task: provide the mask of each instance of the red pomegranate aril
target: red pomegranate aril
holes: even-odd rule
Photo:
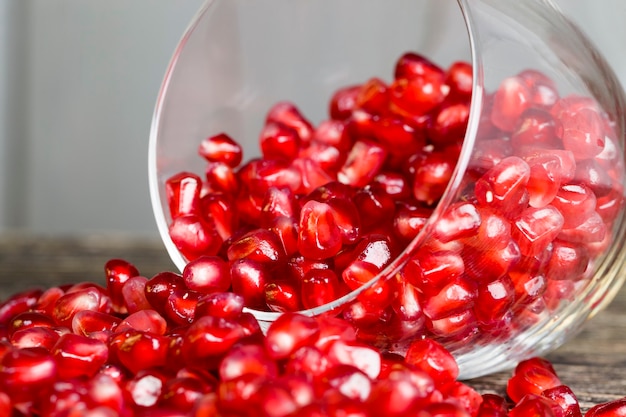
[[[111,338],[109,345],[109,349],[124,367],[134,374],[147,369],[165,366],[167,362],[168,343],[169,341],[167,337],[138,330],[128,330],[123,332],[117,333]]]
[[[511,232],[512,236],[518,244],[522,254],[528,256],[535,256],[545,251],[548,245],[558,236],[562,229],[564,221],[563,215],[553,206],[549,205],[542,208],[534,208],[530,207],[523,211],[521,215],[515,219]]]
[[[267,384],[267,380],[262,376],[255,374],[245,374],[237,378],[220,383],[217,390],[219,401],[219,411],[233,415],[247,415],[251,409],[260,410],[258,406],[258,393],[263,386]]]
[[[156,405],[163,387],[167,378],[159,371],[151,369],[141,371],[126,382],[124,388],[130,400],[140,409],[143,407],[151,407]]]
[[[38,303],[39,299],[43,292],[39,289],[34,289],[32,290],[27,290],[13,295],[0,304],[0,324],[7,324],[15,316],[20,313],[28,311]]]
[[[375,187],[367,187],[356,192],[353,199],[355,208],[358,213],[356,217],[353,221],[355,222],[358,220],[360,226],[367,231],[371,231],[374,228],[388,222],[392,219],[395,212],[395,204],[394,199],[379,188]]]
[[[460,100],[467,101],[471,98],[473,86],[473,69],[470,63],[458,61],[452,64],[446,71],[445,83],[449,88],[449,92],[447,97],[456,100]]]
[[[344,120],[350,117],[356,105],[357,97],[361,89],[360,84],[355,86],[349,86],[336,90],[330,100],[329,113],[330,117],[335,120]]]
[[[267,227],[272,224],[272,221],[277,218],[285,217],[289,219],[295,219],[297,212],[297,202],[295,193],[287,188],[270,187],[265,194],[262,206],[262,226]]]
[[[266,284],[264,291],[265,297],[265,302],[271,311],[280,312],[293,312],[302,310],[302,303],[300,297],[301,291],[299,285],[296,283],[284,281],[277,281]]]
[[[394,79],[403,78],[412,78],[418,76],[422,76],[426,75],[439,77],[444,75],[444,71],[434,63],[427,58],[415,52],[405,52],[397,61],[394,70]]]
[[[614,187],[612,178],[597,160],[593,159],[585,159],[576,163],[575,180],[583,183],[587,186],[591,188],[595,195],[599,198],[610,193]]]
[[[298,227],[297,222],[290,218],[284,217],[277,217],[272,220],[267,228],[277,236],[282,246],[284,252],[288,257],[292,257],[298,253]]]
[[[530,170],[530,177],[527,184],[527,188],[529,195],[529,204],[531,207],[540,208],[544,207],[552,202],[559,191],[561,184],[561,165],[560,160],[556,155],[552,155],[542,158],[536,158],[529,162]]]
[[[164,316],[172,322],[180,325],[184,325],[192,322],[194,319],[196,305],[201,295],[202,294],[191,290],[177,289],[169,295],[164,308]]]
[[[265,347],[270,356],[275,359],[284,359],[301,347],[306,345],[310,345],[318,338],[320,331],[318,322],[313,318],[293,313],[285,313],[273,322],[268,329],[265,341]]]
[[[575,112],[568,112],[563,115],[560,120],[562,125],[562,139],[564,148],[573,152],[576,160],[582,160],[596,156],[603,151],[605,145],[604,138],[605,134],[602,116],[592,109],[586,108],[582,108]]]
[[[459,254],[451,251],[442,251],[434,252],[423,250],[418,252],[414,258],[410,260],[405,269],[405,278],[412,284],[424,292],[431,293],[436,292],[448,283],[461,276],[465,270],[464,260]]]
[[[431,339],[417,340],[411,343],[407,351],[405,359],[407,363],[426,373],[431,377],[438,387],[442,386],[452,381],[456,380],[459,374],[458,366],[452,355],[439,343]]]
[[[388,93],[388,87],[385,82],[378,78],[372,78],[361,85],[356,98],[355,107],[366,111],[373,114],[384,114],[388,109],[388,104],[389,100]]]
[[[506,399],[499,395],[490,393],[482,394],[482,403],[481,403],[476,417],[508,417],[508,406],[506,403]]]
[[[85,310],[83,311],[78,311],[74,316],[72,320],[71,327],[74,334],[85,336],[89,336],[95,332],[111,332],[115,330],[120,322],[121,319],[113,315],[91,310]]]
[[[587,243],[588,245],[599,242],[603,242],[607,234],[607,227],[600,215],[596,212],[592,212],[583,223],[573,228],[564,228],[558,236],[562,240],[569,242],[582,244]]]
[[[415,169],[413,180],[413,195],[415,199],[428,205],[432,205],[440,199],[452,175],[456,162],[456,158],[453,158],[441,152],[436,151],[425,154],[419,161]]]
[[[269,111],[266,118],[266,123],[277,122],[287,126],[296,131],[300,140],[305,143],[311,141],[313,134],[313,128],[310,122],[304,118],[297,107],[291,103],[287,102],[279,102],[272,107]]]
[[[14,316],[8,324],[7,329],[8,335],[10,336],[17,331],[34,327],[54,327],[56,324],[55,320],[51,317],[42,313],[31,311],[25,311]]]
[[[106,287],[110,296],[115,310],[121,312],[125,312],[125,307],[122,292],[123,285],[131,278],[139,275],[139,272],[135,266],[124,260],[120,259],[111,259],[105,263],[104,267],[106,279]],[[172,214],[173,218],[176,215]]]
[[[396,210],[394,218],[394,231],[397,236],[404,240],[411,240],[415,238],[423,228],[432,214],[432,209],[415,206],[402,206]]]
[[[560,127],[550,113],[546,111],[532,107],[526,110],[521,116],[514,131],[511,136],[511,143],[515,148],[528,147],[533,147],[549,149],[559,149],[563,147],[558,135]]]
[[[327,145],[333,147],[343,154],[351,147],[353,139],[346,128],[346,124],[342,121],[332,119],[323,121],[316,127],[313,137],[312,144],[315,143]],[[302,149],[306,150],[307,148]]]
[[[409,124],[404,120],[393,116],[382,116],[372,118],[371,132],[363,132],[368,136],[372,136],[384,146],[392,157],[398,158],[398,160],[404,160],[409,155],[422,149],[426,144],[426,140],[422,132]]]
[[[218,193],[209,193],[201,198],[201,209],[204,216],[212,221],[219,236],[224,241],[230,238],[235,232],[237,226],[238,218],[237,213],[235,213],[235,198],[229,195]]]
[[[559,405],[563,412],[563,417],[582,417],[580,407],[577,398],[570,388],[564,385],[560,385],[543,391],[541,395],[553,401]]]
[[[199,176],[189,172],[182,172],[167,179],[166,184],[166,195],[169,206],[169,212],[172,219],[182,216],[196,214],[199,212],[200,204],[200,194],[202,187],[202,181]]]
[[[35,305],[32,308],[32,310],[51,316],[55,305],[58,299],[65,294],[65,291],[58,287],[52,287],[42,292],[38,298]],[[2,321],[0,318],[0,324]],[[2,307],[0,307],[1,312]]]
[[[362,139],[355,142],[349,152],[345,162],[337,174],[337,179],[342,183],[356,187],[362,187],[368,184],[380,171],[387,156],[387,150],[380,145],[372,141],[366,139]]]
[[[122,294],[123,304],[126,309],[127,313],[131,314],[141,310],[150,309],[151,306],[146,296],[145,289],[148,279],[142,276],[135,276],[126,281],[122,287]]]
[[[199,399],[206,393],[211,391],[211,387],[196,379],[190,378],[173,378],[166,381],[162,388],[158,404],[165,410],[172,408],[172,413],[179,412],[183,415],[191,410]]]
[[[24,328],[16,331],[10,336],[9,341],[12,346],[17,349],[30,348],[42,348],[49,352],[60,337],[60,335],[52,329],[47,327],[30,327],[28,328]]]
[[[526,186],[530,177],[530,167],[527,162],[516,156],[512,156],[504,159],[484,174],[476,183],[474,188],[476,197],[480,205],[485,207],[489,207],[498,213],[507,217],[521,212],[524,207],[520,203],[522,200],[522,194],[526,192]]]
[[[201,317],[188,327],[183,337],[182,352],[183,356],[188,364],[195,367],[211,366],[217,357],[227,352],[237,341],[246,336],[245,329],[238,323],[234,320],[218,317],[205,316]]]
[[[585,413],[585,417],[617,417],[621,416],[626,415],[626,396],[609,402],[598,404],[591,408]]]
[[[434,227],[434,237],[444,243],[468,237],[474,235],[480,227],[482,221],[480,213],[475,205],[467,202],[458,202],[450,205],[437,221]]]
[[[165,335],[167,328],[167,322],[157,311],[148,309],[138,311],[127,316],[120,322],[115,329],[115,333],[125,332],[129,330],[136,330],[145,332],[156,335]]]
[[[104,297],[100,291],[94,287],[93,287],[67,293],[58,299],[53,310],[52,315],[55,321],[60,325],[71,328],[72,320],[75,314],[81,311],[88,310],[106,312],[108,311],[101,311],[101,304]]]
[[[258,308],[264,306],[264,289],[266,284],[270,282],[270,272],[265,264],[249,259],[240,259],[231,263],[230,270],[233,291],[243,297],[246,306],[254,308]]]
[[[177,289],[184,289],[185,287],[184,281],[182,275],[172,272],[165,271],[156,274],[149,280],[145,283],[145,295],[152,308],[162,314],[163,314],[168,297]]]
[[[431,293],[424,297],[420,297],[421,304],[425,315],[432,320],[437,320],[451,315],[456,314],[473,307],[477,292],[476,284],[469,279],[462,276],[448,283],[436,293]]]
[[[239,144],[234,141],[231,137],[224,133],[220,133],[220,134],[204,139],[198,147],[198,154],[210,162],[221,162],[233,168],[239,165],[242,159],[242,150]]]
[[[169,234],[173,242],[187,260],[193,260],[203,255],[215,255],[219,250],[222,243],[222,239],[215,229],[215,225],[199,216],[200,215],[190,214],[176,217],[169,226]]]
[[[238,175],[240,180],[245,186],[240,189],[240,192],[248,193],[251,191],[258,196],[262,196],[270,187],[288,188],[294,191],[300,190],[302,183],[301,172],[288,161],[282,160],[253,159],[240,168]]]
[[[339,364],[350,365],[358,369],[367,375],[371,379],[376,379],[380,373],[382,364],[382,360],[379,352],[374,348],[362,343],[354,341],[346,341],[339,339],[328,344],[326,349],[328,358],[331,364],[337,365]]]
[[[263,346],[254,344],[235,345],[223,358],[220,363],[218,370],[220,381],[228,381],[234,379],[246,374],[253,374],[261,376],[268,379],[272,379],[277,377],[279,373],[278,366],[268,354]]]
[[[453,144],[462,143],[464,138],[469,116],[469,103],[444,103],[444,104],[438,108],[436,115],[433,116],[427,130],[427,134],[432,143],[436,146],[441,146],[449,144]]]
[[[336,390],[347,398],[358,401],[365,401],[370,395],[372,388],[372,381],[366,374],[353,366],[349,365],[336,365],[324,374],[324,384],[331,388]]]
[[[58,376],[61,378],[74,378],[84,376],[89,377],[93,377],[100,368],[107,361],[109,352],[106,344],[98,340],[75,334],[65,334],[59,338],[57,342],[51,351],[51,353],[58,367]]]
[[[438,106],[444,101],[448,88],[444,83],[444,75],[442,71],[441,73],[431,73],[415,75],[408,78],[403,77],[395,79],[390,88],[390,93],[391,107],[394,112],[401,114],[405,113],[414,114],[426,114]]]
[[[566,184],[559,189],[552,203],[552,205],[556,208],[563,214],[564,221],[563,228],[569,228],[576,227],[585,221],[591,213],[595,210],[597,201],[596,196],[590,188],[583,184]]]
[[[320,379],[328,370],[331,366],[326,355],[321,349],[314,346],[302,346],[290,355],[285,364],[285,375],[291,375],[300,376],[313,381]]]
[[[185,265],[182,275],[185,285],[188,289],[202,293],[222,292],[227,290],[231,286],[229,267],[228,263],[219,257],[215,256],[204,256],[191,261]]]
[[[533,358],[520,362],[516,367],[513,375],[509,380],[507,386],[507,393],[513,401],[518,402],[527,394],[541,395],[544,390],[556,387],[562,385],[552,365],[547,361],[541,358]]]
[[[478,330],[478,323],[472,308],[457,313],[434,320],[430,319],[426,319],[425,323],[426,327],[431,334],[443,343],[468,344],[472,342]]]
[[[529,394],[520,399],[519,401],[509,412],[509,417],[523,417],[535,415],[535,416],[556,417],[563,417],[563,412],[557,403],[547,398],[534,394]]]
[[[483,284],[479,284],[476,298],[474,304],[473,310],[476,317],[479,322],[487,324],[492,323],[501,319],[505,316],[514,302],[515,292],[514,285],[509,276],[506,275],[491,282]]]
[[[200,194],[204,196],[204,192],[217,193],[234,194],[238,191],[239,187],[238,179],[233,169],[229,166],[220,162],[211,162],[206,165],[205,174],[206,181],[205,186],[208,190],[204,189]],[[201,209],[204,209],[201,196],[199,204]]]
[[[280,239],[271,231],[264,229],[255,229],[233,241],[228,248],[227,252],[228,260],[232,262],[241,259],[246,259],[261,263],[275,264],[284,261],[286,256]],[[218,262],[216,258],[211,262]]]
[[[57,377],[58,373],[58,367],[52,356],[46,350],[39,348],[24,348],[11,350],[5,354],[0,362],[0,388],[4,392],[9,395],[14,403],[29,402],[48,391]]]
[[[241,296],[232,292],[218,292],[205,295],[200,297],[196,306],[195,313],[196,319],[203,316],[209,316],[220,317],[230,319],[237,319],[242,313],[244,306],[244,298]]]
[[[494,100],[491,115],[491,122],[500,129],[507,132],[513,132],[520,117],[531,104],[532,94],[524,81],[519,77],[511,77],[502,81],[494,96]]]
[[[263,157],[266,159],[280,159],[290,161],[297,157],[300,145],[300,139],[296,130],[284,124],[274,122],[270,122],[265,125],[261,131],[259,141]]]
[[[331,302],[337,299],[342,294],[337,275],[333,270],[327,269],[311,269],[305,273],[300,286],[300,297],[304,308],[308,309],[317,307]]]
[[[333,209],[329,204],[310,200],[305,203],[301,209],[299,223],[298,248],[301,254],[308,258],[313,259],[320,260],[332,257],[338,253],[342,246],[342,232],[337,223],[334,217],[335,213]]]

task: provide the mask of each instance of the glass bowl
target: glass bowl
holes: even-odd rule
[[[429,213],[416,237],[403,241],[391,259],[376,266],[374,277],[329,303],[301,310],[305,314],[338,314],[355,324],[361,339],[385,349],[402,353],[414,338],[432,337],[442,342],[455,356],[465,379],[508,368],[524,358],[549,352],[577,332],[585,321],[612,299],[624,278],[624,93],[612,71],[588,39],[548,0],[501,1],[490,0],[362,2],[358,0],[329,0],[253,2],[235,0],[207,1],[192,22],[175,51],[158,96],[149,143],[150,192],[158,229],[173,262],[182,272],[188,262],[170,236],[171,218],[167,193],[168,179],[184,171],[202,176],[207,162],[198,156],[199,142],[223,131],[240,142],[247,162],[260,156],[258,137],[268,111],[276,102],[292,101],[315,127],[328,118],[327,103],[335,90],[377,77],[387,83],[397,58],[412,50],[445,67],[461,59],[472,63],[472,93],[464,139],[436,151],[455,155],[456,164],[437,201],[422,201]],[[262,323],[269,323],[282,313],[249,305],[249,309]],[[371,301],[376,295],[386,294],[381,305]]]

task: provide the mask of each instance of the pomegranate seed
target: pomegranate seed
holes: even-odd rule
[[[477,292],[476,286],[473,281],[463,277],[456,278],[456,280],[449,282],[438,292],[420,300],[423,308],[424,314],[432,320],[435,320],[455,314],[456,314],[473,307]]]
[[[105,263],[105,275],[107,280],[106,285],[113,304],[113,308],[117,311],[121,312],[125,312],[124,307],[125,307],[122,292],[123,285],[131,278],[139,275],[139,272],[135,266],[126,261],[119,259],[111,259]],[[187,203],[180,203],[184,205]]]
[[[220,292],[218,293],[213,293],[200,297],[196,306],[195,313],[195,317],[209,316],[220,317],[228,319],[237,319],[242,313],[244,306],[244,300],[241,296],[231,292]]]
[[[231,243],[227,251],[228,259],[232,262],[243,258],[262,263],[272,263],[283,262],[285,259],[285,254],[281,243],[277,235],[268,230],[262,229],[257,229],[247,233]],[[218,262],[218,258],[213,258],[210,262]],[[208,265],[202,267],[206,268]]]
[[[0,304],[0,324],[6,324],[18,314],[27,311],[36,305],[43,293],[40,289],[35,289],[33,290],[27,290],[13,295]]]
[[[289,126],[273,122],[269,122],[262,128],[259,141],[264,159],[282,159],[290,161],[294,159],[299,154],[300,138],[297,131]]]
[[[122,294],[123,304],[126,308],[127,312],[131,314],[143,310],[150,309],[151,306],[146,296],[146,290],[145,290],[148,280],[146,277],[140,276],[135,276],[127,280],[122,287]]]
[[[71,325],[72,330],[75,334],[89,337],[93,332],[111,332],[116,329],[121,320],[118,317],[108,314],[90,310],[85,310],[79,311],[73,317]]]
[[[125,390],[133,403],[137,406],[142,407],[152,407],[157,403],[164,384],[167,379],[166,377],[162,376],[160,372],[153,370],[143,370],[125,383]]]
[[[459,373],[458,367],[453,357],[444,347],[434,340],[427,339],[413,341],[409,347],[406,354],[406,362],[414,366],[428,374],[435,382],[437,386],[441,386],[456,379]]]
[[[428,136],[434,145],[439,146],[450,144],[462,143],[465,136],[469,115],[469,103],[444,103],[437,111],[436,115],[432,119],[427,131]]]
[[[220,192],[228,194],[235,194],[239,187],[238,179],[235,173],[231,167],[224,163],[218,162],[213,162],[206,165],[205,174],[206,181],[205,185],[210,189],[211,193],[216,193]],[[200,209],[202,211],[206,211],[206,204],[201,196],[199,203]]]
[[[580,407],[577,398],[570,388],[564,385],[554,387],[544,390],[541,395],[553,401],[559,405],[563,412],[563,417],[582,417]]]
[[[155,275],[145,283],[145,296],[152,308],[162,314],[164,314],[166,304],[169,296],[177,289],[181,289],[185,288],[184,281],[182,275],[171,272],[162,272]]]
[[[507,386],[507,393],[511,399],[517,403],[527,394],[540,395],[544,390],[556,387],[562,385],[552,366],[546,361],[539,358],[534,358],[529,360],[520,362],[517,366],[512,377],[509,380]]]
[[[449,251],[440,251],[436,252],[424,251],[419,251],[415,257],[407,264],[406,271],[406,277],[410,283],[424,291],[436,291],[441,288],[449,282],[461,276],[465,270],[464,262],[459,254]]]
[[[329,269],[310,269],[303,277],[301,285],[301,291],[300,295],[304,308],[308,309],[317,307],[331,302],[338,298],[341,293],[338,277],[335,272]]]
[[[495,394],[491,394],[487,393],[482,395],[483,400],[481,404],[478,412],[477,417],[508,417],[508,407],[504,398],[500,396]]]
[[[138,311],[127,316],[120,322],[115,329],[116,333],[124,332],[131,330],[143,331],[155,335],[165,335],[167,328],[167,322],[159,313],[154,310],[148,309]]]
[[[509,412],[509,417],[519,417],[533,415],[537,415],[549,417],[559,417],[563,416],[562,410],[557,403],[547,398],[533,394],[528,394],[521,399]]]
[[[575,112],[568,112],[560,119],[562,124],[562,139],[564,148],[573,152],[574,155],[577,160],[583,160],[598,155],[604,148],[604,126],[601,115],[593,110],[586,107]]]
[[[266,284],[270,282],[270,274],[265,264],[249,259],[240,259],[231,263],[230,271],[233,291],[243,297],[246,306],[255,308],[264,306],[265,302],[264,290]]]
[[[381,371],[382,361],[380,354],[376,349],[362,343],[353,341],[345,341],[340,339],[329,343],[327,347],[327,353],[330,363],[335,365],[340,364],[349,365],[358,369],[367,375],[371,379],[377,378]]]
[[[290,375],[295,375],[302,376],[308,379],[319,379],[330,369],[331,365],[327,357],[321,350],[314,346],[303,346],[294,351],[288,359],[285,365],[285,371]]]
[[[108,357],[108,348],[106,344],[98,340],[84,336],[73,334],[65,334],[59,338],[57,342],[51,351],[51,353],[58,367],[58,374],[60,378],[73,378],[82,376],[93,377],[100,368],[106,361]]]
[[[337,174],[337,179],[342,183],[357,187],[361,187],[366,185],[378,174],[382,167],[387,154],[386,149],[374,142],[365,139],[355,142],[348,154],[347,159]]]
[[[521,116],[511,136],[511,143],[515,148],[528,147],[535,147],[549,149],[558,149],[562,147],[560,140],[557,135],[558,131],[556,121],[549,112],[535,108],[528,108]]]
[[[149,369],[155,367],[164,366],[167,362],[168,339],[165,337],[138,330],[129,330],[113,335],[109,344],[109,349],[121,363],[124,367],[134,374],[138,373],[142,370]]]
[[[373,114],[379,114],[383,113],[387,110],[389,98],[388,95],[388,87],[383,81],[378,78],[373,78],[361,85],[356,98],[355,107],[366,111]]]
[[[356,86],[350,86],[336,90],[330,101],[329,113],[331,118],[335,120],[346,120],[351,114],[356,105],[356,100],[362,86],[358,85]]]
[[[512,230],[512,237],[516,240],[519,245],[521,253],[528,256],[534,256],[539,254],[546,250],[547,246],[558,236],[562,229],[564,221],[562,214],[555,208],[550,205],[539,209],[533,208],[527,208],[515,221]]]
[[[494,96],[494,100],[491,115],[491,121],[495,126],[504,131],[511,132],[515,129],[518,120],[531,103],[532,93],[524,81],[519,77],[511,77],[504,80],[499,87]]]
[[[407,240],[411,240],[415,238],[423,228],[432,214],[432,210],[425,208],[413,206],[406,206],[398,209],[395,214],[394,221],[394,232],[401,238]]]
[[[30,401],[48,391],[57,377],[58,367],[52,356],[44,350],[37,348],[14,349],[5,354],[0,362],[0,387],[15,403]]]
[[[453,63],[446,72],[445,83],[449,88],[448,98],[449,97],[459,100],[468,100],[471,98],[473,85],[473,70],[472,65],[466,62],[459,61]]]
[[[293,312],[302,310],[302,305],[300,297],[301,290],[298,285],[290,282],[282,281],[278,281],[267,284],[264,289],[265,297],[265,302],[271,311],[280,312]]]
[[[255,374],[270,379],[278,377],[278,368],[276,364],[268,354],[264,347],[256,344],[245,344],[235,346],[227,353],[221,361],[218,369],[219,375],[221,381],[226,381],[234,379],[246,374]]]
[[[297,108],[297,107],[290,103],[286,102],[281,102],[274,105],[269,111],[266,119],[266,123],[275,122],[281,123],[295,130],[302,142],[309,142],[313,135],[313,129],[309,121],[305,119]]]
[[[222,240],[227,240],[234,234],[236,227],[238,217],[234,211],[235,202],[232,198],[223,194],[212,193],[206,195],[201,198],[201,209],[205,217],[212,219],[218,234]]]
[[[197,379],[191,378],[173,378],[166,381],[161,390],[159,401],[159,405],[164,407],[164,411],[171,407],[173,411],[165,411],[172,413],[167,416],[176,416],[178,412],[182,417],[192,409],[197,401],[205,394],[212,391],[212,387],[204,383]]]
[[[318,338],[320,331],[318,322],[313,318],[308,317],[292,313],[285,313],[273,322],[268,329],[265,341],[265,346],[270,356],[275,359],[280,359],[285,358],[301,347],[312,343]]]
[[[75,314],[80,311],[89,310],[107,313],[109,309],[104,309],[100,306],[106,301],[102,300],[109,297],[104,296],[97,288],[93,287],[87,288],[67,293],[58,299],[52,313],[54,318],[59,325],[70,327]]]
[[[37,327],[46,327],[50,328],[56,325],[55,321],[50,317],[41,313],[31,311],[27,311],[15,315],[9,323],[7,329],[9,336],[19,330]]]
[[[342,245],[342,233],[335,219],[335,212],[329,204],[310,200],[304,204],[301,210],[299,224],[298,248],[301,254],[308,258],[321,260],[332,256],[338,253]]]
[[[166,184],[166,195],[169,207],[171,217],[175,219],[181,216],[198,214],[200,205],[200,193],[202,186],[202,180],[195,174],[187,172],[182,172],[167,179]]]
[[[234,168],[240,164],[242,157],[242,148],[230,137],[224,133],[220,133],[220,134],[204,139],[199,146],[198,153],[209,162],[220,162]]]
[[[202,366],[203,363],[211,363],[211,360],[218,356],[223,354],[239,340],[245,336],[245,329],[234,320],[220,317],[205,316],[201,317],[188,327],[184,335],[182,347],[182,352],[187,363],[196,366]]]
[[[230,286],[230,279],[229,266],[227,262],[216,256],[201,257],[189,262],[185,267],[183,271],[183,279],[187,288],[194,291],[206,293],[226,291]]]
[[[622,415],[626,414],[626,398],[621,398],[616,400],[596,405],[587,411],[584,417],[610,417]]]
[[[26,348],[33,348],[40,347],[49,352],[60,337],[60,335],[52,329],[47,327],[31,327],[27,328],[23,328],[14,332],[11,336],[9,340],[12,346],[19,349]]]
[[[517,157],[513,156],[504,159],[491,169],[484,174],[475,184],[475,193],[479,204],[486,207],[490,207],[495,211],[509,217],[520,213],[525,206],[520,203],[524,200],[522,196],[526,191],[526,186],[530,177],[530,166],[523,160]]]
[[[223,241],[215,229],[215,225],[194,214],[188,215],[184,215],[174,218],[169,228],[169,233],[173,242],[183,255],[190,261],[195,259],[203,255],[215,255],[218,251]]]
[[[432,205],[440,199],[452,175],[453,170],[456,164],[456,158],[452,158],[448,155],[441,152],[434,151],[425,155],[419,162],[415,171],[413,182],[413,195],[415,199],[428,205]]]

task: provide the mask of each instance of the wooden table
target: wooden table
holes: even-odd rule
[[[19,235],[0,235],[0,300],[20,290],[37,286],[45,288],[64,283],[85,281],[104,282],[103,264],[110,258],[123,258],[133,263],[144,276],[150,277],[158,272],[175,269],[160,241],[155,239],[130,238],[125,236],[97,235],[79,238],[51,238]],[[562,381],[571,387],[578,397],[582,407],[586,409],[595,404],[626,396],[626,287],[607,308],[590,321],[578,335],[547,357],[553,362]],[[469,382],[482,393],[491,392],[503,394],[510,372],[502,372]]]

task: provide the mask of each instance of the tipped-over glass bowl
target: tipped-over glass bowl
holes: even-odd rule
[[[548,0],[405,0],[363,2],[359,0],[264,1],[214,0],[205,3],[177,47],[160,91],[153,121],[149,151],[150,191],[158,228],[173,262],[182,270],[188,262],[170,238],[166,180],[182,170],[202,176],[205,162],[198,155],[198,145],[205,137],[225,132],[242,145],[246,160],[259,157],[258,136],[268,110],[276,101],[293,101],[314,125],[327,118],[327,102],[335,90],[376,77],[388,81],[395,60],[407,51],[414,51],[443,66],[464,58],[473,65],[473,90],[467,127],[453,175],[421,232],[370,281],[333,302],[303,312],[307,314],[341,314],[356,325],[362,340],[400,353],[413,338],[433,337],[444,343],[457,358],[464,379],[508,368],[521,359],[553,350],[579,329],[582,323],[610,301],[624,279],[624,93],[610,68],[581,32]],[[364,300],[378,289],[392,293],[392,303],[377,310]],[[271,322],[281,313],[249,309],[262,321]]]

